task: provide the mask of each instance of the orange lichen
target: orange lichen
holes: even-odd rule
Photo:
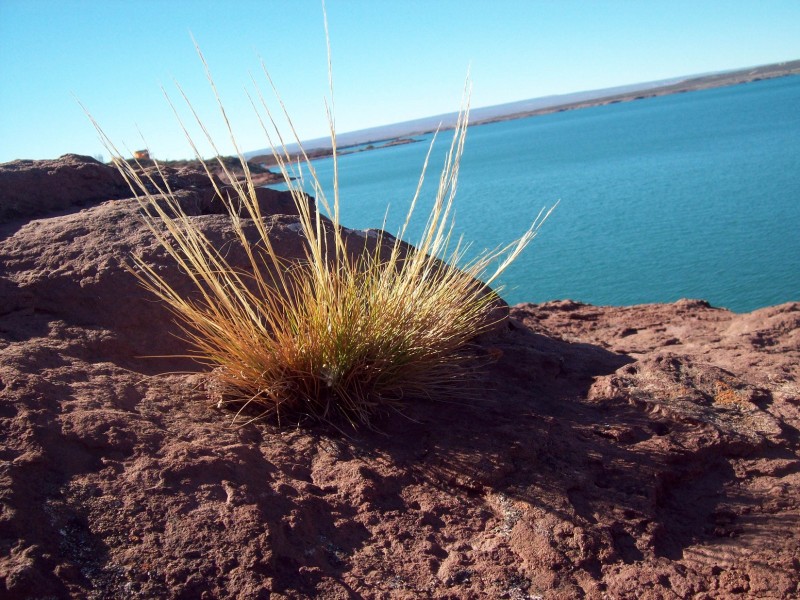
[[[714,396],[714,403],[722,405],[730,405],[734,404],[739,405],[745,405],[747,402],[738,391],[734,389],[727,383],[718,379],[714,384],[715,395]]]

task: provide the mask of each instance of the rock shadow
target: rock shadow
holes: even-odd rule
[[[574,526],[593,530],[599,544],[608,546],[619,561],[630,564],[641,560],[652,546],[656,556],[676,557],[697,539],[699,521],[712,518],[717,505],[711,500],[702,505],[688,500],[684,517],[675,508],[687,494],[679,490],[693,481],[702,481],[702,493],[714,499],[731,477],[725,461],[714,453],[682,451],[671,438],[672,431],[683,426],[672,422],[670,417],[629,402],[590,400],[590,388],[598,377],[610,375],[634,359],[590,344],[570,342],[539,335],[511,321],[507,332],[481,341],[482,351],[499,359],[467,386],[469,398],[413,403],[403,415],[394,416],[379,423],[380,435],[355,436],[352,442],[355,451],[372,461],[381,454],[412,472],[415,479],[448,492],[475,499],[495,496],[518,500]],[[715,477],[706,477],[707,471],[716,469]],[[581,566],[591,572],[593,566],[587,563]],[[675,518],[684,520],[676,527]]]

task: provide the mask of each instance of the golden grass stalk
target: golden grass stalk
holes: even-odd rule
[[[304,248],[304,259],[289,263],[272,244],[269,220],[261,212],[245,158],[239,150],[224,108],[213,88],[245,174],[243,184],[231,175],[233,195],[216,189],[227,209],[237,244],[246,257],[246,265],[232,264],[203,232],[197,220],[187,215],[164,177],[149,176],[127,162],[100,130],[117,166],[140,200],[146,225],[193,284],[197,294],[182,296],[159,271],[137,256],[133,258],[138,279],[174,312],[192,347],[192,356],[210,368],[223,402],[258,408],[261,413],[294,418],[306,415],[318,420],[368,424],[375,414],[389,408],[400,408],[411,397],[439,398],[453,393],[466,371],[464,349],[473,338],[495,325],[489,316],[497,296],[488,288],[535,236],[544,218],[542,211],[518,241],[468,260],[461,240],[453,241],[453,205],[467,128],[468,108],[461,112],[425,229],[415,247],[402,242],[422,188],[428,156],[405,222],[396,238],[380,232],[374,242],[353,248],[339,222],[338,174],[334,180],[334,197],[331,205],[307,156],[299,166],[292,165],[282,136],[260,90],[253,105],[296,205]],[[330,221],[311,208],[304,193],[300,166],[309,174],[318,205],[330,216]],[[211,172],[181,121],[192,148],[216,187]],[[187,100],[190,109],[218,156],[213,140]],[[335,125],[329,109],[330,134],[336,159]],[[295,138],[291,119],[277,96]]]

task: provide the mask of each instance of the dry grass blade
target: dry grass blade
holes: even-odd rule
[[[296,205],[305,257],[289,265],[273,246],[267,222],[261,212],[245,158],[239,153],[246,183],[235,183],[233,196],[225,201],[238,245],[246,259],[245,264],[231,264],[202,231],[196,219],[187,216],[170,186],[127,162],[100,131],[118,167],[140,199],[145,222],[153,234],[193,283],[197,294],[185,298],[156,270],[136,257],[135,275],[176,314],[198,359],[210,367],[222,401],[258,409],[260,414],[307,416],[320,420],[367,424],[375,414],[388,408],[399,408],[412,396],[439,398],[466,372],[464,348],[472,338],[493,326],[488,315],[497,296],[486,287],[502,273],[533,238],[546,215],[540,214],[527,232],[515,242],[467,261],[462,243],[452,243],[453,208],[469,110],[461,113],[425,229],[415,248],[401,241],[420,193],[424,172],[398,239],[381,233],[372,242],[353,247],[339,221],[338,178],[334,180],[335,195],[330,205],[309,159],[304,162],[319,205],[326,208],[332,222],[310,208],[297,175],[263,94],[257,89],[260,122],[269,141],[281,140],[273,151]],[[186,98],[193,115],[214,149],[213,140]],[[224,122],[235,141],[223,104],[219,102]],[[332,142],[335,149],[335,126],[329,112]],[[280,97],[279,105],[294,131]],[[202,160],[187,132],[198,159]]]

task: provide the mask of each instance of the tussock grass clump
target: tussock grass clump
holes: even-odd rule
[[[490,314],[498,296],[488,288],[534,237],[543,219],[541,213],[522,237],[505,247],[468,259],[466,245],[453,238],[453,205],[466,133],[467,110],[462,111],[445,163],[425,229],[414,247],[402,242],[419,197],[431,149],[426,158],[417,190],[397,238],[381,233],[356,247],[339,222],[340,208],[337,174],[334,180],[334,199],[328,201],[307,155],[302,167],[292,164],[267,103],[259,90],[254,107],[296,205],[305,253],[301,261],[288,262],[272,244],[268,216],[261,214],[247,161],[236,146],[245,181],[232,177],[233,194],[216,191],[226,205],[237,244],[247,258],[245,266],[232,264],[202,231],[197,220],[187,216],[168,184],[128,163],[105,136],[106,145],[142,204],[145,223],[197,289],[190,298],[176,291],[158,271],[136,256],[134,271],[144,285],[172,309],[192,346],[192,357],[212,368],[213,380],[223,402],[258,408],[261,414],[295,418],[306,415],[318,420],[367,424],[378,411],[401,407],[409,397],[436,397],[453,392],[453,384],[467,372],[465,348],[472,338],[493,326]],[[317,202],[330,218],[313,209],[302,190],[302,170],[308,174]],[[336,138],[332,110],[328,111],[335,160]],[[219,103],[221,113],[236,145],[224,107]],[[202,163],[215,186],[209,164]],[[198,160],[203,160],[187,132]],[[221,160],[218,167],[227,172],[229,166]]]

